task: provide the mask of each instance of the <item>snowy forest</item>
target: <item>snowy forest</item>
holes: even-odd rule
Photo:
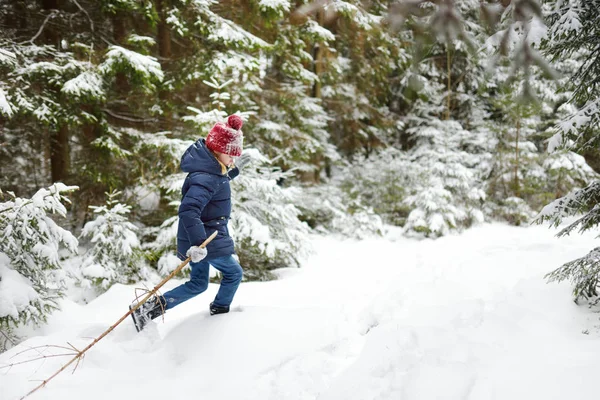
[[[298,1],[276,0],[221,1],[205,0],[0,0],[0,353],[27,337],[27,327],[43,325],[66,295],[85,305],[117,284],[159,281],[180,264],[176,253],[177,213],[185,174],[178,165],[185,149],[231,113],[243,117],[244,151],[252,156],[250,164],[231,185],[233,208],[230,226],[246,282],[275,280],[273,270],[299,267],[312,250],[309,235],[337,235],[358,240],[382,235],[392,226],[408,238],[436,240],[494,220],[526,228],[533,224],[561,227],[561,236],[593,229],[600,221],[600,42],[600,0],[524,0]],[[547,265],[548,281],[569,281],[576,300],[595,301],[600,277],[599,248],[561,265]]]

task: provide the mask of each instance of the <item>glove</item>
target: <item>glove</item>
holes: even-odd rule
[[[243,153],[237,161],[236,160],[235,166],[237,166],[240,171],[250,162],[252,158],[250,154],[251,153]]]
[[[207,255],[207,249],[199,246],[191,246],[187,251],[185,256],[190,257],[192,262],[197,263],[203,260]]]

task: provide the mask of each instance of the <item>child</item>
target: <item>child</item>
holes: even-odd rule
[[[179,209],[179,221],[177,237],[177,251],[180,259],[191,258],[191,272],[189,281],[160,296],[154,296],[136,310],[132,315],[137,330],[141,331],[152,319],[159,317],[162,313],[203,292],[207,289],[209,281],[209,265],[213,266],[223,274],[219,290],[209,309],[211,315],[229,312],[230,306],[243,275],[242,268],[233,256],[234,252],[234,243],[229,234],[227,225],[231,211],[231,194],[229,181],[237,176],[239,172],[249,161],[249,155],[244,154],[234,166],[235,158],[242,155],[243,135],[241,129],[244,121],[237,115],[230,115],[225,123],[216,123],[205,139],[200,139],[187,149],[181,160],[181,169],[188,173],[182,188],[182,199]],[[218,234],[204,249],[198,246],[216,230]]]

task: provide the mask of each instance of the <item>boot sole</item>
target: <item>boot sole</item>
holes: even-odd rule
[[[139,327],[137,319],[135,317],[135,312],[132,312],[131,315],[135,327],[137,332],[139,333],[142,330]],[[130,304],[129,309],[132,310],[133,306],[132,307]]]

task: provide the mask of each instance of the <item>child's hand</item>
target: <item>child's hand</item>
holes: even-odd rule
[[[199,246],[191,246],[187,251],[185,256],[190,257],[192,262],[197,263],[203,260],[207,255],[207,249]]]
[[[243,153],[237,161],[236,160],[235,166],[237,166],[240,171],[250,162],[252,157],[251,157],[250,153]]]

